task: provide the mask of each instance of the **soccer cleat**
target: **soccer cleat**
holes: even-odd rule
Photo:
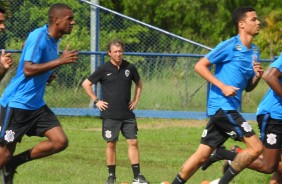
[[[6,165],[1,169],[2,184],[13,184],[13,179],[15,172],[16,174],[16,169],[10,166]]]
[[[109,175],[107,180],[106,184],[116,184],[116,177],[112,175]]]
[[[217,154],[217,150],[214,150],[209,159],[203,164],[201,168],[203,169],[201,170],[206,170],[209,166],[218,161],[224,159],[222,158],[218,155]]]
[[[218,184],[220,180],[220,178],[217,179],[212,181],[211,180],[210,184]]]
[[[147,182],[145,178],[142,174],[139,174],[137,178],[134,178],[133,183],[131,184],[149,184],[148,180]]]
[[[238,147],[240,146],[235,145],[231,147],[230,151],[239,153],[240,152],[242,151],[242,148]]]

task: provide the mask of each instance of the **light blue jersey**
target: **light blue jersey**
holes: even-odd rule
[[[4,91],[2,96],[0,102],[2,106],[6,107],[7,105],[11,107],[29,110],[35,110],[45,105],[44,99],[43,98],[47,81],[52,73],[52,70],[35,76],[30,77],[26,77],[23,70],[24,68],[24,62],[30,61],[37,64],[45,63],[54,60],[58,58],[58,41],[48,35],[48,25],[43,26],[31,32],[28,37],[25,43],[19,63],[18,69],[16,74],[11,81]]]
[[[257,109],[257,115],[270,113],[271,118],[281,120],[282,118],[282,98],[280,97],[270,88],[260,103]],[[273,62],[270,66],[271,68],[275,68],[281,72],[282,74],[282,53],[281,53],[278,59]],[[279,80],[282,85],[282,79],[280,78]]]
[[[251,78],[255,75],[252,62],[258,62],[260,56],[258,48],[253,44],[252,44],[250,49],[246,48],[241,42],[239,35],[238,35],[220,43],[210,52],[205,56],[211,63],[215,65],[215,70],[214,74],[216,78],[223,82],[226,85],[235,87],[240,88],[237,92],[236,96],[229,97],[225,96],[219,88],[213,85],[212,85],[209,93],[208,106],[208,115],[214,115],[218,109],[229,110],[239,110],[241,103],[241,98],[243,90],[246,88],[249,80]]]

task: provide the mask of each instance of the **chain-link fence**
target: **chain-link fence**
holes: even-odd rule
[[[109,59],[104,51],[109,40],[116,38],[122,39],[126,43],[125,52],[125,59],[135,64],[139,71],[143,82],[143,92],[136,111],[141,110],[139,114],[146,112],[143,116],[150,117],[150,113],[161,112],[160,117],[164,116],[172,112],[176,113],[174,117],[180,117],[182,112],[191,111],[204,112],[206,108],[207,82],[198,75],[193,70],[195,62],[210,50],[209,48],[186,39],[159,29],[149,25],[144,24],[103,8],[98,8],[90,3],[81,3],[75,0],[61,0],[73,8],[75,16],[76,24],[75,28],[71,34],[63,37],[60,46],[60,50],[64,49],[66,45],[70,43],[72,49],[78,49],[80,53],[79,60],[76,64],[65,65],[55,70],[58,77],[51,85],[46,88],[45,100],[49,106],[59,114],[78,115],[89,115],[93,114],[97,115],[98,111],[92,109],[92,104],[87,96],[81,86],[82,81],[99,65]],[[47,23],[47,12],[49,8],[55,1],[35,0],[14,0],[9,3],[8,11],[7,30],[5,33],[0,35],[0,39],[1,47],[14,52],[13,54],[16,64],[1,82],[1,93],[14,74],[19,60],[21,47],[29,32]],[[267,85],[262,82],[257,91],[249,94],[244,94],[244,101],[248,101],[242,109],[249,112],[254,112],[259,101],[267,89]]]

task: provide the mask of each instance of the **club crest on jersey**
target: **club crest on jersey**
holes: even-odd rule
[[[242,51],[242,46],[240,44],[236,44],[236,49],[240,51],[241,49]]]
[[[257,62],[258,60],[258,56],[256,55],[252,55],[252,61]]]
[[[129,70],[125,70],[125,74],[127,78],[128,77],[130,73],[130,71]]]
[[[254,46],[253,51],[256,53],[258,53],[258,49],[255,47]]]

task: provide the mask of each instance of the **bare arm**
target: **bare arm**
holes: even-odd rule
[[[134,97],[132,101],[130,102],[129,107],[130,110],[134,110],[136,107],[138,102],[141,95],[142,89],[142,82],[140,79],[139,82],[136,84]]]
[[[206,80],[219,88],[225,96],[233,96],[237,94],[236,90],[239,90],[239,88],[232,86],[228,86],[226,85],[214,76],[211,72],[209,68],[210,65],[211,67],[211,64],[208,59],[204,57],[205,58],[200,59],[200,60],[195,66],[195,71],[198,73]]]
[[[282,98],[282,86],[279,80],[279,78],[281,78],[282,77],[282,73],[276,68],[270,68],[268,69],[264,72],[264,73],[262,77],[277,95]]]
[[[52,61],[40,64],[36,64],[30,61],[26,61],[24,64],[24,73],[26,77],[30,77],[33,76],[46,72],[55,68],[61,65],[66,64],[72,63],[76,62],[78,58],[78,54],[77,50],[68,51],[69,46],[67,46],[62,54],[63,55],[59,58]]]
[[[94,101],[97,99],[98,99],[92,88],[92,86],[93,84],[87,79],[86,78],[82,84],[82,88],[83,87],[86,93],[90,98],[91,99]],[[96,104],[96,105],[101,111],[107,109],[108,107],[108,103],[101,100],[99,100]]]
[[[251,91],[256,87],[260,80],[263,74],[263,68],[260,63],[256,62],[253,62],[253,67],[255,74],[255,76],[249,80],[248,84],[245,90],[246,92],[250,92]]]

